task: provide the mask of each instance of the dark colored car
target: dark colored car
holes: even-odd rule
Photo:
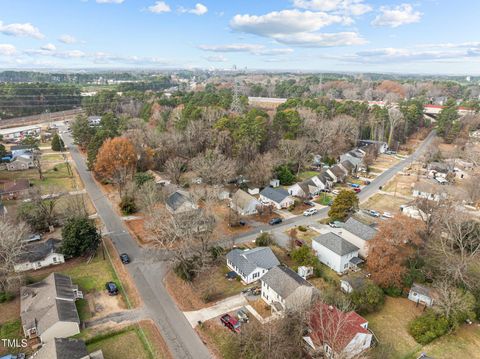
[[[356,193],[360,193],[361,191],[361,189],[359,188],[354,188],[354,190]]]
[[[315,205],[316,204],[311,201],[304,201],[304,204],[309,206],[314,207]]]
[[[269,224],[272,225],[276,225],[282,223],[282,218],[277,218],[279,217],[275,218],[274,218],[269,221]]]
[[[107,282],[105,286],[107,291],[110,296],[113,296],[118,295],[118,289],[115,283],[113,282]]]
[[[240,327],[241,325],[239,321],[230,315],[228,314],[224,314],[220,319],[223,325],[230,329],[231,331],[236,332],[240,332]]]
[[[123,264],[127,264],[130,263],[130,259],[128,255],[129,254],[123,253],[121,255],[120,253],[120,258]]]

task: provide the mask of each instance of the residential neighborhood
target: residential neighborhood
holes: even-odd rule
[[[0,359],[447,359],[480,358],[480,82],[476,20],[480,5],[475,2],[377,2],[369,0],[209,1],[104,0],[67,2],[6,0],[0,7],[0,255]]]

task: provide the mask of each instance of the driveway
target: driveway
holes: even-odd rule
[[[226,313],[235,311],[239,309],[244,306],[249,305],[243,294],[238,295],[234,296],[218,302],[214,305],[200,310],[194,311],[184,312],[185,316],[192,326],[193,327],[197,326],[198,321],[204,322],[211,319],[215,318],[221,315]]]

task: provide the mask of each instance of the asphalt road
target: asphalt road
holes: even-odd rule
[[[87,191],[100,217],[104,223],[106,232],[113,242],[119,253],[128,253],[132,260],[127,268],[135,283],[144,305],[146,316],[152,319],[157,325],[170,351],[174,358],[202,359],[211,358],[211,354],[195,332],[186,318],[176,305],[165,288],[162,281],[168,269],[168,263],[160,260],[149,250],[145,250],[139,246],[126,229],[122,220],[112,207],[110,202],[105,196],[92,177],[86,166],[85,161],[74,144],[69,134],[63,134],[63,139],[70,152]]]
[[[288,237],[284,232],[293,225],[300,225],[307,226],[315,223],[319,220],[328,217],[329,206],[319,210],[317,214],[309,217],[299,216],[284,220],[280,225],[271,226],[267,224],[262,226],[256,227],[254,230],[238,235],[223,242],[226,245],[234,243],[235,244],[245,243],[254,240],[260,232],[271,232],[279,245],[286,247],[288,246]],[[379,191],[379,187],[383,186],[398,173],[411,164],[421,156],[437,135],[434,129],[418,147],[415,152],[395,165],[388,169],[371,181],[370,185],[363,187],[361,192],[358,195],[360,204],[365,201],[370,197]]]

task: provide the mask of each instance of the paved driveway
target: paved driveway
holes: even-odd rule
[[[198,320],[203,322],[217,317],[221,315],[226,313],[235,311],[248,304],[247,300],[243,294],[238,295],[234,296],[218,302],[214,305],[200,310],[194,311],[184,312],[185,316],[192,326],[194,327],[198,324]]]

